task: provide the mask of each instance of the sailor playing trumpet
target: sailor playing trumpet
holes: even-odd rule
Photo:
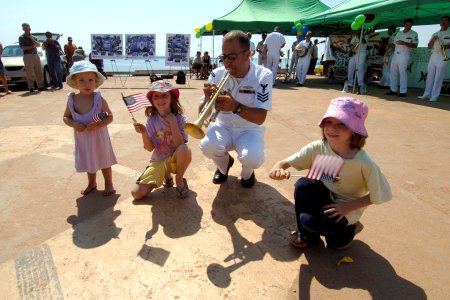
[[[200,143],[200,148],[204,155],[213,160],[217,168],[213,178],[213,183],[220,184],[227,180],[229,170],[235,161],[228,152],[234,149],[237,153],[237,159],[242,163],[241,180],[241,185],[246,188],[253,187],[255,180],[254,169],[258,168],[264,163],[264,133],[265,129],[262,125],[266,119],[267,113],[272,107],[272,72],[267,68],[254,64],[250,59],[249,39],[244,32],[236,30],[228,32],[224,37],[222,46],[224,66],[215,69],[210,75],[208,81],[204,88],[204,94],[200,107],[200,112],[210,99],[216,98],[214,107],[218,112],[216,119],[209,126],[205,136]],[[225,82],[224,89],[228,91],[226,95],[221,95],[214,97],[214,89],[228,73],[232,78]]]
[[[449,16],[442,16],[440,24],[441,30],[433,34],[428,44],[428,48],[433,50],[429,62],[428,67],[428,71],[425,90],[423,95],[418,97],[421,99],[429,98],[431,102],[437,101],[440,94],[443,80],[449,63],[448,61],[450,54],[450,39]]]

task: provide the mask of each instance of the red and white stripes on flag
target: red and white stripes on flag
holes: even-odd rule
[[[306,177],[311,179],[332,182],[334,182],[338,176],[340,171],[342,168],[345,162],[341,157],[334,155],[326,155],[318,154],[315,158],[310,169],[307,174]]]
[[[109,115],[109,113],[105,111],[102,112],[97,114],[94,114],[93,117],[93,122],[98,122],[102,121],[102,120],[107,118]]]
[[[127,96],[123,96],[123,99],[127,107],[129,112],[132,113],[146,107],[152,106],[148,99],[147,99],[145,95],[141,94],[135,94],[133,95]]]

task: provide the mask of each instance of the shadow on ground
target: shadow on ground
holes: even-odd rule
[[[215,222],[226,227],[230,235],[233,244],[234,252],[229,254],[222,262],[235,261],[232,265],[225,267],[217,263],[210,264],[207,269],[208,278],[215,286],[223,288],[228,287],[231,282],[231,273],[244,265],[248,263],[262,260],[267,253],[278,261],[292,261],[298,259],[301,253],[290,248],[286,239],[290,228],[294,221],[294,207],[292,203],[270,185],[259,182],[251,189],[242,188],[234,176],[229,176],[228,182],[221,185],[212,205],[212,217]],[[262,239],[255,243],[249,241],[240,233],[236,225],[237,219],[250,220],[263,229]]]
[[[189,197],[185,199],[180,199],[176,196],[174,188],[169,189],[161,188],[151,192],[150,196],[144,200],[132,202],[136,205],[151,205],[152,226],[147,232],[145,236],[145,241],[137,254],[142,258],[163,267],[168,257],[170,252],[161,248],[150,246],[149,242],[161,226],[165,236],[175,239],[192,235],[196,233],[200,230],[203,211],[196,201],[197,194],[191,190]]]
[[[71,224],[73,229],[73,243],[80,248],[87,249],[99,247],[107,243],[112,239],[118,237],[121,230],[121,228],[117,228],[114,222],[117,217],[121,214],[120,210],[115,211],[114,208],[121,194],[116,194],[106,197],[103,196],[103,191],[94,191],[86,195],[76,199],[78,214],[69,216],[66,221]]]
[[[340,290],[346,288],[362,290],[366,290],[370,295],[372,299],[428,299],[423,289],[404,278],[400,277],[396,272],[392,265],[383,257],[371,249],[368,245],[361,241],[355,240],[347,250],[341,251],[332,250],[325,248],[323,242],[307,248],[303,252],[308,264],[301,264],[299,272],[298,282],[295,282],[291,290],[296,290],[300,299],[305,300],[311,299],[311,284],[313,280],[318,282],[327,289]],[[337,262],[345,256],[350,256],[355,261],[352,263],[344,263],[337,267]]]

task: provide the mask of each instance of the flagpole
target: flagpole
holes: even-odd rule
[[[134,117],[133,113],[131,112],[127,109],[131,115],[132,117],[133,122],[136,123],[137,123],[136,119]],[[124,93],[121,93],[122,97],[123,100],[126,106],[127,106],[127,104],[125,100],[125,98],[123,94]]]

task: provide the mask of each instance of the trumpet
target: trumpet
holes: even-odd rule
[[[194,138],[201,139],[205,136],[204,132],[201,128],[203,124],[207,128],[210,122],[214,122],[217,115],[218,111],[214,112],[208,122],[207,117],[210,115],[215,104],[216,100],[218,96],[223,94],[224,90],[224,86],[229,79],[233,79],[229,71],[221,80],[216,89],[213,95],[207,104],[203,108],[200,113],[198,119],[193,123],[185,123],[184,128],[185,132]]]
[[[448,58],[446,51],[445,46],[442,41],[438,36],[437,38],[439,41],[440,46],[442,53],[443,57],[444,57],[443,61],[447,61],[449,60],[449,56]]]

